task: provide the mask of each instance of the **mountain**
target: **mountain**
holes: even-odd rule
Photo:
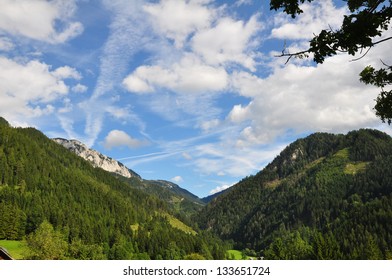
[[[343,135],[337,135],[325,133],[316,133],[292,143],[264,169],[255,175],[246,178],[210,202],[198,215],[198,222],[200,227],[219,234],[223,239],[233,239],[237,248],[255,251],[260,255],[270,259],[383,259],[392,257],[392,175],[392,138],[386,134],[375,130],[362,129]]]
[[[134,171],[129,169],[120,162],[89,148],[84,144],[77,140],[69,140],[61,138],[54,138],[53,140],[67,149],[72,152],[91,163],[93,167],[101,168],[107,171],[120,176],[119,179],[128,182],[132,188],[136,188],[167,202],[176,212],[184,218],[189,215],[194,214],[202,208],[206,204],[199,199],[199,198],[188,191],[171,182],[163,180],[147,180],[143,179]]]
[[[204,203],[208,203],[212,201],[223,194],[229,190],[230,189],[226,189],[224,190],[223,190],[219,192],[205,197],[201,199]]]
[[[135,177],[142,178],[138,174],[124,166],[123,164],[113,159],[94,150],[89,148],[84,144],[77,140],[69,140],[61,138],[54,138],[53,140],[79,156],[90,162],[94,167],[98,167],[103,169],[109,172],[115,173],[122,176],[128,178]]]
[[[0,239],[15,240],[26,240],[29,250],[25,257],[31,259],[183,259],[190,258],[225,259],[226,244],[209,233],[193,228],[174,213],[171,206],[166,202],[131,185],[131,180],[142,181],[136,177],[126,178],[93,166],[88,162],[62,146],[51,140],[38,130],[31,128],[15,128],[10,126],[6,120],[0,119]]]

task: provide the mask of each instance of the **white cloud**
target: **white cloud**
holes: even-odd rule
[[[142,146],[146,144],[144,141],[137,140],[130,136],[125,132],[120,130],[113,130],[109,132],[109,133],[106,137],[103,144],[106,149],[111,149],[115,147],[119,147],[124,146],[131,148],[136,148]]]
[[[227,137],[219,143],[202,144],[195,147],[193,153],[194,159],[193,163],[197,171],[202,174],[207,175],[242,177],[252,174],[259,171],[277,155],[283,148],[286,144],[281,145],[279,144],[272,146],[262,146],[242,147],[236,146],[236,143]]]
[[[238,0],[235,2],[235,6],[239,7],[243,5],[248,5],[252,4],[252,0]]]
[[[9,34],[16,35],[21,35],[32,39],[44,41],[52,43],[62,43],[82,33],[84,28],[80,22],[72,22],[71,18],[76,8],[75,0],[66,1],[58,0],[53,1],[31,0],[0,0],[1,9],[0,10],[0,30]]]
[[[188,36],[194,32],[204,28],[208,27],[213,18],[214,13],[213,9],[210,9],[205,5],[212,1],[189,0],[187,1],[168,0],[153,4],[149,4],[144,7],[144,9],[150,16],[150,18],[157,33],[165,35],[166,37],[175,41],[175,46],[182,48]]]
[[[252,37],[259,31],[261,27],[257,19],[257,16],[253,16],[248,22],[238,21],[228,17],[220,19],[216,25],[216,26],[198,32],[192,39],[192,46],[194,51],[203,57],[208,64],[215,65],[230,63],[235,63],[243,66],[253,71],[255,70],[255,62],[250,51],[248,50]]]
[[[348,12],[346,7],[337,8],[334,4],[332,0],[326,0],[322,1],[314,1],[316,2],[302,4],[301,8],[304,12],[294,19],[284,13],[280,13],[274,17],[274,22],[276,27],[271,30],[271,38],[288,39],[292,39],[296,40],[301,39],[308,39],[313,38],[314,34],[318,34],[322,29],[328,29],[330,28],[335,29],[341,26],[344,15]]]
[[[182,177],[180,176],[176,176],[174,177],[170,180],[176,183],[180,183],[184,181]]]
[[[99,63],[99,73],[90,99],[83,102],[79,107],[84,110],[86,122],[85,129],[86,141],[89,145],[93,145],[97,139],[101,131],[106,114],[117,115],[110,110],[115,104],[116,100],[110,98],[119,91],[121,83],[126,75],[132,56],[145,46],[145,41],[149,41],[150,37],[146,32],[145,21],[146,16],[142,9],[142,5],[145,1],[135,0],[131,1],[125,0],[102,0],[103,6],[110,13],[112,20],[109,26],[109,32],[108,37],[102,48],[102,52]]]
[[[359,62],[351,63],[349,56],[338,56],[327,59],[324,64],[315,66],[310,60],[295,62],[284,67],[282,61],[274,58],[262,67],[256,59],[260,58],[258,39],[263,26],[268,26],[259,13],[246,20],[240,20],[228,14],[224,6],[218,8],[210,7],[209,19],[199,24],[195,17],[184,18],[178,15],[169,18],[170,13],[183,9],[186,16],[191,3],[203,10],[211,1],[161,1],[144,7],[154,25],[155,34],[162,42],[163,48],[175,47],[174,54],[168,58],[158,53],[148,64],[140,65],[122,81],[126,90],[145,96],[138,96],[152,111],[164,116],[176,125],[202,129],[203,134],[219,131],[213,138],[194,141],[179,152],[171,152],[179,147],[170,149],[162,146],[166,156],[181,156],[188,160],[187,164],[203,175],[210,175],[242,177],[257,172],[269,162],[293,139],[299,135],[315,131],[343,132],[361,127],[373,126],[379,122],[371,108],[378,90],[359,83],[358,74],[364,66],[385,55],[374,54]],[[332,0],[307,3],[302,6],[305,12],[293,20],[281,13],[274,18],[270,39],[287,39],[296,40],[290,50],[302,50],[308,46],[309,39],[323,28],[338,28],[347,9],[334,7]],[[223,116],[224,107],[213,102],[227,93],[240,95],[250,101],[246,104],[243,98],[240,104],[234,104],[230,112]],[[143,97],[150,94],[156,94],[150,98]],[[150,160],[162,160],[160,156]],[[242,0],[239,5],[249,3]],[[190,114],[193,120],[186,120]]]
[[[228,117],[228,119],[234,123],[240,123],[250,118],[249,113],[247,109],[245,108],[240,104],[239,105],[235,105],[231,111]]]
[[[23,119],[37,117],[50,114],[55,111],[51,103],[68,94],[69,88],[64,82],[63,78],[73,78],[73,75],[69,76],[57,75],[64,68],[59,68],[52,70],[50,66],[44,63],[34,60],[25,63],[21,63],[4,57],[0,57],[0,113],[11,121],[19,122]]]
[[[72,91],[76,93],[83,93],[87,91],[88,89],[88,87],[79,83],[78,84],[72,87]]]
[[[257,64],[255,60],[259,54],[253,49],[257,32],[261,29],[258,14],[245,21],[235,19],[227,14],[226,5],[218,7],[214,6],[211,1],[205,0],[174,1],[169,0],[143,6],[153,25],[152,29],[155,33],[155,44],[161,46],[165,51],[154,49],[155,54],[154,63],[146,64],[139,66],[123,80],[123,86],[130,92],[142,95],[155,94],[154,98],[143,99],[147,106],[154,112],[171,121],[176,121],[177,125],[197,127],[206,131],[216,125],[222,110],[213,102],[220,96],[230,89],[230,77],[233,67],[244,68],[254,71]],[[169,49],[172,54],[167,55]],[[210,120],[215,118],[215,122]]]
[[[147,81],[146,82],[147,76],[144,74],[151,71],[151,68],[145,66],[141,66],[132,74],[127,76],[123,81],[123,85],[130,91],[136,93],[148,93],[153,92],[153,88],[149,85]]]
[[[197,94],[202,94],[206,92],[216,92],[221,91],[228,86],[228,75],[224,68],[211,66],[204,64],[196,57],[192,55],[187,55],[178,63],[173,64],[169,69],[158,65],[150,66],[140,66],[131,74],[126,77],[123,82],[125,86],[129,91],[137,93],[151,93],[161,88],[165,88],[180,94],[188,93]]]
[[[244,73],[236,75],[233,84],[239,92],[245,96],[252,96],[252,100],[247,106],[235,105],[229,115],[229,120],[236,124],[246,121],[250,121],[252,125],[244,128],[240,137],[241,144],[247,144],[267,143],[273,140],[280,134],[285,133],[290,130],[294,133],[313,131],[343,132],[362,127],[368,127],[376,124],[377,120],[372,109],[378,90],[360,83],[358,73],[371,61],[366,58],[362,61],[349,63],[349,56],[343,55],[327,59],[324,64],[315,66],[303,66],[291,64],[283,68],[277,68],[268,78],[263,79]]]
[[[183,152],[182,155],[183,158],[187,160],[192,160],[192,156],[188,153],[187,152]]]
[[[66,79],[71,78],[76,80],[80,80],[82,78],[79,72],[75,69],[68,66],[58,67],[54,72],[54,74],[57,78],[62,79]]]
[[[217,127],[221,124],[221,121],[218,119],[211,119],[213,120],[202,121],[201,126],[202,130],[206,132],[210,131]]]
[[[223,191],[233,186],[235,184],[230,184],[232,185],[225,185],[219,186],[209,192],[210,195],[212,195]]]
[[[62,114],[71,112],[73,108],[73,104],[72,104],[70,99],[69,98],[65,98],[63,101],[64,105],[64,107],[58,109],[58,112]]]

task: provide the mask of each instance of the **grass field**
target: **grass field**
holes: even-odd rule
[[[229,250],[227,251],[230,257],[233,257],[234,260],[242,260],[242,252],[237,250]]]
[[[11,256],[15,259],[23,259],[24,256],[26,251],[27,251],[27,246],[25,241],[4,240],[3,240],[0,240],[0,247],[2,247],[6,249]]]
[[[255,257],[251,257],[247,255],[244,256],[242,251],[237,250],[228,250],[227,252],[230,258],[230,259],[237,260],[251,260],[255,259]]]
[[[185,224],[173,216],[168,214],[163,214],[168,220],[172,227],[179,229],[185,232],[190,234],[195,235],[198,233],[190,227]]]

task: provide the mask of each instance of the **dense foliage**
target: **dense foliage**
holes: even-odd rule
[[[282,56],[294,57],[303,57],[313,53],[315,63],[323,63],[326,58],[341,53],[364,56],[374,47],[380,43],[384,43],[392,39],[390,35],[385,36],[390,28],[390,23],[392,15],[392,0],[346,0],[347,6],[350,13],[344,16],[342,25],[338,30],[329,29],[323,30],[310,41],[309,49],[295,53],[287,53],[285,49]],[[392,90],[389,89],[392,84],[392,67],[388,61],[383,62],[385,67],[377,70],[371,66],[366,67],[360,74],[362,82],[374,85],[382,89],[376,100],[375,110],[378,117],[384,122],[392,123]],[[294,17],[300,15],[303,11],[299,5],[305,2],[312,2],[316,0],[270,0],[270,7],[275,10],[282,9],[286,13]],[[380,58],[382,61],[388,58]]]
[[[27,240],[31,251],[27,257],[37,259],[67,259],[182,259],[193,254],[207,259],[216,258],[225,258],[226,249],[223,243],[211,235],[203,233],[191,234],[173,226],[168,219],[171,215],[171,208],[163,201],[131,186],[129,182],[122,181],[111,174],[98,168],[93,168],[90,164],[48,138],[34,128],[11,128],[4,119],[0,119],[0,239]]]
[[[287,147],[276,159],[257,175],[246,178],[231,189],[210,203],[199,215],[199,221],[201,226],[219,234],[222,238],[234,240],[239,248],[249,248],[257,251],[262,256],[272,259],[377,259],[390,258],[392,250],[392,172],[392,139],[386,134],[373,130],[358,130],[345,135],[337,135],[318,133],[297,141]]]
[[[205,204],[202,200],[188,191],[171,182],[162,180],[146,180],[138,178],[127,178],[117,175],[116,175],[119,179],[127,182],[133,187],[160,199],[166,202],[174,216],[187,220],[190,223],[189,216],[195,214],[202,209]]]

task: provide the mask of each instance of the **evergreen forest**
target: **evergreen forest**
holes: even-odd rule
[[[392,138],[386,134],[375,130],[363,129],[343,135],[336,135],[324,133],[317,133],[296,141],[290,145],[263,170],[254,176],[246,178],[211,202],[202,210],[198,220],[201,227],[214,232],[224,239],[233,239],[238,249],[248,249],[267,259],[392,259],[392,253],[392,151]]]
[[[5,119],[0,118],[0,240],[14,240],[24,242],[28,248],[22,258],[34,259],[231,259],[232,248],[241,251],[244,257],[249,256],[268,259],[392,259],[392,137],[377,130],[363,129],[345,134],[316,133],[294,142],[285,148],[275,159],[256,175],[249,176],[225,192],[203,199],[206,205],[198,198],[175,184],[165,181],[148,181],[137,177],[129,179],[95,168],[91,164],[50,139],[34,128],[12,128]]]
[[[48,138],[38,130],[31,128],[12,128],[5,119],[0,119],[0,239],[27,241],[29,249],[24,257],[28,259],[198,259],[226,259],[227,244],[215,237],[209,232],[196,231],[179,220],[180,216],[171,205],[157,196],[149,194],[101,169],[92,167],[89,163]]]

